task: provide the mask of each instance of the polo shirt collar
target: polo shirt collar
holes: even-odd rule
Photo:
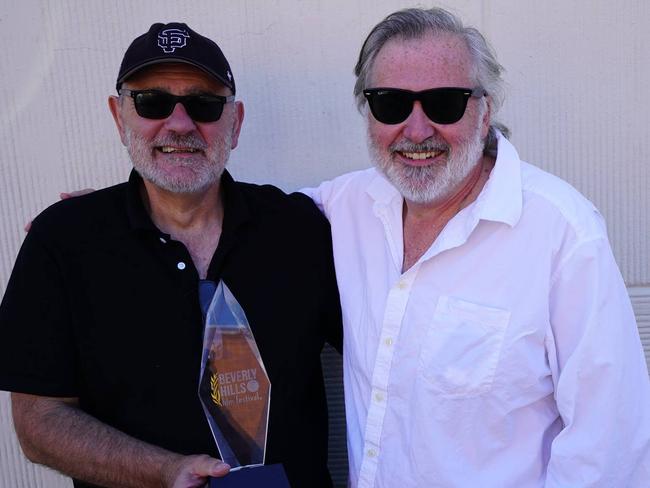
[[[224,206],[224,211],[223,234],[229,234],[253,218],[250,205],[241,189],[234,180],[227,170],[224,170],[221,179],[221,183],[220,192],[221,190]]]
[[[243,194],[228,171],[224,170],[221,179],[221,185],[220,189],[224,204],[224,220],[223,227],[224,233],[233,231],[251,218],[250,208]],[[126,192],[126,209],[129,222],[132,229],[156,232],[160,232],[154,224],[146,210],[141,194],[143,183],[141,176],[133,169],[130,174]]]
[[[128,181],[126,192],[126,208],[128,219],[132,230],[158,231],[147,212],[143,203],[141,193],[143,190],[143,181],[140,175],[132,168]]]
[[[488,220],[500,222],[513,226],[517,223],[521,215],[522,205],[521,161],[515,147],[497,130],[498,141],[496,162],[488,180],[476,200],[472,214],[478,219]],[[377,171],[375,176],[366,188],[366,193],[375,201],[375,207],[402,205],[402,197],[395,187],[389,182],[381,172]]]

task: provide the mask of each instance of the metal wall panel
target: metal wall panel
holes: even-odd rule
[[[646,361],[650,366],[650,287],[629,288],[629,290],[631,299],[637,321],[637,323],[645,354]]]

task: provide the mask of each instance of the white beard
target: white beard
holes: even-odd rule
[[[195,193],[204,191],[220,179],[230,154],[232,138],[231,131],[227,131],[223,139],[215,140],[211,148],[196,134],[191,134],[183,136],[173,135],[157,138],[150,142],[126,126],[125,133],[128,153],[135,169],[144,179],[165,190],[175,193]],[[181,157],[175,158],[167,156],[167,164],[171,163],[184,171],[172,174],[165,169],[164,165],[155,163],[153,155],[154,147],[166,145],[197,149],[204,152],[197,152],[194,157]]]
[[[448,144],[441,139],[430,138],[418,144],[403,140],[393,144],[386,150],[380,147],[369,133],[368,142],[370,154],[375,165],[397,189],[405,200],[421,204],[425,204],[437,201],[442,201],[455,193],[476,166],[481,163],[484,146],[484,142],[481,137],[481,130],[478,126],[471,138],[458,146],[456,150],[452,151]],[[405,152],[436,151],[447,151],[447,161],[443,164],[437,164],[425,166],[408,166],[397,161],[392,157],[395,151]]]

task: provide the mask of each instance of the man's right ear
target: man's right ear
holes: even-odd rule
[[[124,124],[122,118],[122,112],[121,114],[122,106],[119,97],[113,95],[109,95],[108,102],[109,108],[114,120],[122,142],[125,146],[127,145],[125,135]]]

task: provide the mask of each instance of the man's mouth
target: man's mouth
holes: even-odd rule
[[[401,156],[407,159],[416,160],[423,160],[436,158],[444,153],[441,149],[436,151],[425,151],[409,152],[397,151]]]
[[[194,153],[199,151],[199,149],[186,147],[161,146],[157,148],[160,152],[165,153]]]

